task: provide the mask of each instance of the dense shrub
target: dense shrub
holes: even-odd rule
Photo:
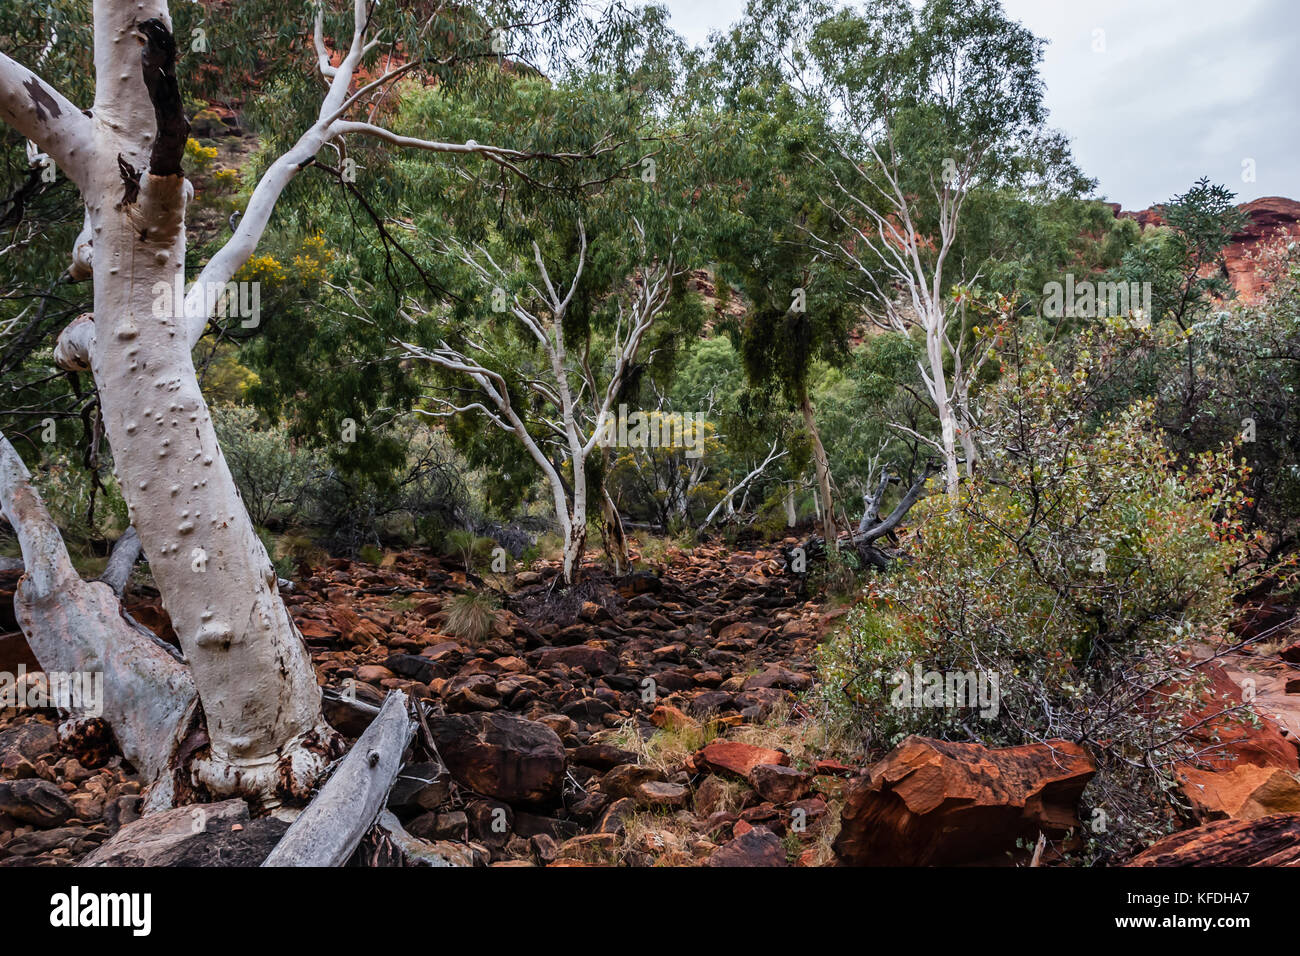
[[[52,445],[40,465],[34,471],[42,498],[54,521],[63,532],[66,541],[73,546],[116,537],[126,529],[129,523],[127,508],[116,481],[105,461],[97,471],[87,468],[76,450]]]
[[[260,421],[256,410],[242,404],[212,407],[213,424],[225,458],[251,518],[258,527],[278,528],[297,519],[318,476],[314,473],[312,454],[295,447],[285,426],[279,423],[272,425]]]
[[[1180,466],[1169,450],[1147,401],[1091,425],[1086,394],[1102,363],[1085,338],[1073,370],[1061,370],[1040,356],[1028,362],[1011,355],[1001,383],[985,401],[981,438],[987,457],[955,506],[945,495],[932,494],[915,507],[903,542],[907,566],[871,580],[866,601],[822,652],[820,702],[832,723],[857,735],[869,749],[885,749],[910,733],[1004,745],[1054,738],[1077,741],[1093,752],[1101,770],[1085,799],[1119,824],[1094,837],[1107,849],[1117,849],[1143,829],[1160,827],[1174,767],[1194,749],[1179,724],[1197,687],[1186,679],[1183,651],[1220,640],[1239,581],[1234,574],[1252,540],[1241,528],[1243,470],[1230,447],[1198,455]],[[970,697],[911,696],[917,673],[997,682],[992,708]],[[1181,694],[1155,693],[1181,680]]]
[[[1188,449],[1197,450],[1240,437],[1240,451],[1251,467],[1249,520],[1266,534],[1270,556],[1275,557],[1294,551],[1300,540],[1300,445],[1295,438],[1300,432],[1300,286],[1300,243],[1263,247],[1255,264],[1268,281],[1267,290],[1258,303],[1237,303],[1210,316],[1193,331],[1198,347],[1198,380],[1203,384],[1195,390],[1193,407],[1184,415],[1190,424],[1176,436]],[[1178,406],[1181,390],[1166,386],[1160,400],[1167,409]],[[1172,411],[1161,417],[1174,418]]]
[[[419,425],[402,425],[399,435],[407,450],[406,463],[393,474],[349,474],[330,464],[319,451],[297,446],[286,423],[265,424],[251,406],[230,405],[213,408],[214,423],[221,446],[249,513],[257,526],[279,531],[292,527],[309,533],[323,547],[335,553],[356,554],[364,546],[377,546],[390,542],[441,547],[446,533],[472,519],[468,496],[459,465],[441,435]]]

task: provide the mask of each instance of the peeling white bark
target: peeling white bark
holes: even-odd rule
[[[74,244],[71,264],[67,271],[66,276],[69,281],[76,282],[83,281],[90,278],[93,274],[93,228],[88,209],[85,213],[83,227]]]
[[[59,335],[53,354],[54,361],[60,368],[71,371],[91,371],[90,357],[93,350],[95,335],[95,327],[92,314],[84,313],[67,326]]]
[[[328,760],[321,751],[330,734],[321,721],[319,692],[308,654],[279,596],[271,563],[248,517],[216,439],[209,411],[199,388],[178,303],[159,302],[159,290],[174,288],[184,264],[186,183],[178,176],[157,177],[145,172],[138,203],[121,209],[105,200],[90,206],[96,233],[95,310],[105,328],[97,327],[90,356],[117,478],[202,697],[212,750],[195,764],[196,777],[214,794],[301,796]],[[117,45],[137,50],[125,20],[117,24]],[[100,195],[107,195],[117,167],[104,159]],[[128,76],[130,57],[113,67]]]
[[[181,175],[153,175],[148,169],[158,126],[142,68],[140,24],[152,18],[170,24],[166,4],[160,0],[94,0],[96,94],[93,121],[58,99],[59,123],[16,114],[12,61],[0,60],[0,116],[32,136],[60,163],[71,156],[85,202],[87,222],[74,263],[86,266],[93,246],[94,321],[84,315],[61,335],[56,358],[65,368],[90,368],[95,378],[118,481],[202,699],[210,746],[193,764],[195,778],[215,794],[245,794],[273,804],[285,797],[303,797],[330,757],[335,738],[321,717],[319,691],[306,649],[277,593],[276,578],[220,452],[192,362],[182,303],[170,302],[166,294],[182,276],[185,257],[184,209],[192,191]],[[50,587],[27,586],[42,615],[26,622],[37,630],[58,625],[61,614],[120,618],[108,586],[82,585],[81,593],[102,597],[82,608]],[[170,703],[163,697],[135,702],[141,713]],[[123,163],[139,175],[138,189],[124,178]],[[132,677],[123,671],[111,678],[132,687]],[[166,760],[171,752],[162,748],[151,760]],[[55,543],[46,541],[37,552],[50,552]]]

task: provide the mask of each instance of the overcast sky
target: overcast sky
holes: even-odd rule
[[[1300,200],[1300,0],[1003,0],[1007,12],[1049,43],[1042,68],[1052,123],[1072,138],[1078,163],[1098,182],[1097,195],[1139,210],[1181,192],[1202,175],[1229,186],[1241,202],[1275,194]],[[710,31],[728,26],[743,10],[745,0],[659,0],[671,9],[674,27],[695,45],[704,43]],[[1246,160],[1253,160],[1254,181],[1244,181]]]

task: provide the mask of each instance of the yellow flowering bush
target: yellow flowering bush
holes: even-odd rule
[[[207,169],[216,159],[218,152],[217,147],[205,147],[193,138],[188,138],[185,145],[184,154],[186,168],[193,172],[201,172]]]
[[[283,264],[273,256],[269,255],[253,255],[238,271],[235,277],[236,281],[255,281],[267,283],[282,283],[286,281],[288,274]]]

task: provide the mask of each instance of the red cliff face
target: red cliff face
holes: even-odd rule
[[[1249,302],[1257,301],[1266,288],[1267,278],[1258,271],[1253,258],[1264,244],[1300,237],[1300,202],[1280,197],[1266,197],[1239,206],[1250,217],[1243,231],[1234,236],[1232,244],[1225,250],[1225,262],[1229,276],[1240,297]]]
[[[1265,197],[1237,206],[1249,217],[1242,231],[1234,235],[1223,255],[1228,276],[1240,299],[1248,303],[1258,301],[1269,281],[1258,269],[1255,258],[1266,244],[1300,237],[1300,202],[1282,197]],[[1115,204],[1110,204],[1116,211],[1117,218],[1133,218],[1143,227],[1164,225],[1160,206],[1136,212],[1123,211]]]

